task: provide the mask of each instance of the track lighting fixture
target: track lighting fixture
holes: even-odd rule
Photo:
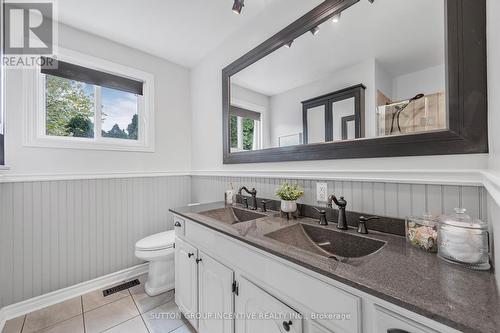
[[[289,42],[284,45],[288,48],[291,48],[292,44],[293,44],[294,40],[293,40]]]
[[[232,8],[233,12],[237,14],[241,14],[241,12],[244,6],[244,0],[234,0],[234,3]]]
[[[314,28],[310,30],[311,34],[315,36],[316,35],[318,34],[320,29],[319,30],[319,26],[318,26],[314,27]]]
[[[341,13],[337,13],[339,14],[335,14],[332,18],[332,22],[334,23],[338,23],[339,22],[341,17]]]

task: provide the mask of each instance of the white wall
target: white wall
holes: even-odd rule
[[[392,99],[396,101],[401,100],[409,99],[419,93],[423,93],[424,95],[435,94],[435,93],[445,91],[445,68],[444,64],[439,66],[431,67],[417,72],[406,74],[393,79]]]
[[[152,153],[124,152],[87,150],[36,148],[23,146],[23,119],[22,100],[19,93],[23,91],[22,70],[8,70],[6,77],[6,127],[6,164],[10,169],[9,174],[106,173],[115,172],[186,171],[190,169],[191,126],[190,115],[190,78],[188,69],[128,47],[61,25],[59,29],[59,43],[62,47],[139,69],[154,74],[156,89],[155,99],[156,141],[156,151]]]
[[[387,97],[392,99],[393,91],[393,78],[379,62],[375,59],[375,81],[377,89],[381,92]],[[375,97],[376,101],[375,102],[377,106],[377,93],[375,90]]]
[[[488,77],[489,131],[490,166],[495,172],[500,173],[500,133],[498,129],[500,122],[500,61],[499,63],[500,51],[500,23],[498,19],[498,13],[500,13],[500,2],[497,0],[488,0],[487,4],[488,16]]]
[[[306,1],[290,0],[286,11],[271,5],[269,9],[249,26],[238,31],[238,38],[232,38],[228,40],[215,50],[193,69],[191,74],[192,120],[192,168],[197,171],[230,170],[324,170],[365,170],[376,169],[381,170],[414,169],[484,169],[489,161],[487,155],[443,156],[388,158],[361,160],[343,160],[272,163],[255,164],[223,165],[222,160],[222,133],[221,70],[226,66],[286,26],[291,22],[306,12],[308,8]]]
[[[488,40],[488,79],[489,131],[489,146],[490,152],[489,171],[495,174],[500,174],[500,135],[498,128],[500,121],[500,64],[498,60],[500,55],[500,34],[497,33],[500,29],[500,24],[498,20],[498,14],[500,11],[500,2],[497,0],[487,0],[488,22],[488,32],[487,36]],[[500,198],[496,197],[497,200],[490,196],[488,201],[489,217],[490,226],[492,230],[493,238],[497,242],[494,248],[494,252],[497,282],[500,288]]]

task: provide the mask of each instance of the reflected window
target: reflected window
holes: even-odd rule
[[[236,107],[231,107],[230,120],[230,136],[231,152],[249,151],[262,149],[262,144],[261,115],[260,113],[245,109]]]

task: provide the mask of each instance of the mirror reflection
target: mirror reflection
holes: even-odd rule
[[[408,135],[448,129],[448,119],[446,105],[445,54],[445,27],[444,0],[377,0],[373,2],[361,1],[307,33],[299,37],[231,77],[230,104],[230,140],[231,152],[235,152],[336,141],[369,139],[399,135]]]

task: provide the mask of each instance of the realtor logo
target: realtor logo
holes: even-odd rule
[[[10,1],[3,4],[3,19],[4,25],[3,27],[4,55],[48,55],[53,53],[54,32],[53,19],[53,4],[50,2],[34,2]]]

